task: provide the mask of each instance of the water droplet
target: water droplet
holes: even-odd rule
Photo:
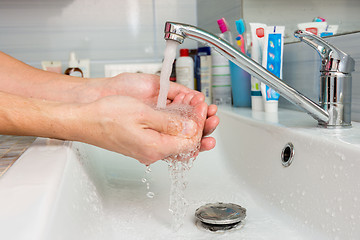
[[[147,182],[147,179],[146,178],[142,178],[141,180],[143,183]]]
[[[155,194],[153,192],[149,192],[145,195],[149,198],[154,198]]]
[[[152,171],[150,167],[150,165],[149,165],[147,166],[146,167],[146,171],[144,172],[149,173]]]

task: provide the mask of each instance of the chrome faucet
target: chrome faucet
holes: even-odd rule
[[[354,60],[348,55],[336,48],[332,46],[321,38],[308,32],[298,30],[294,33],[296,37],[305,42],[317,50],[322,58],[321,73],[320,81],[321,81],[320,92],[320,106],[293,88],[289,86],[262,66],[250,58],[233,47],[226,41],[206,31],[191,25],[173,22],[166,22],[164,31],[166,40],[173,40],[182,43],[187,38],[202,42],[212,47],[225,57],[255,77],[260,81],[268,85],[289,101],[298,106],[318,121],[319,126],[326,127],[351,127],[351,72],[354,71]]]

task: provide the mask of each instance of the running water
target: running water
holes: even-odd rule
[[[187,174],[193,163],[200,148],[201,132],[190,146],[180,146],[179,149],[183,149],[177,154],[168,157],[164,159],[168,164],[169,173],[171,182],[169,210],[173,216],[172,228],[175,232],[182,226],[187,210],[188,204],[185,198],[185,191],[187,184]],[[179,116],[185,120],[191,119],[196,120],[196,117],[193,112],[193,107],[186,105],[173,105],[166,107],[168,93],[170,86],[170,80],[169,80],[174,60],[176,56],[176,51],[179,44],[175,41],[170,41],[166,41],[166,46],[164,54],[164,58],[160,78],[160,88],[157,105],[157,109],[174,115],[174,117],[179,117]]]
[[[170,86],[170,81],[169,79],[171,74],[173,62],[175,61],[177,47],[179,44],[178,42],[170,40],[166,40],[166,46],[164,54],[164,60],[162,66],[160,78],[160,88],[157,105],[157,108],[161,109],[166,107],[167,97]]]
[[[187,185],[188,181],[187,179],[187,175],[196,157],[192,157],[186,161],[182,161],[171,159],[171,158],[166,160],[168,164],[169,173],[171,182],[170,197],[170,201],[169,210],[173,217],[172,223],[172,227],[173,231],[176,231],[183,225],[185,216],[187,212],[188,207],[188,203],[185,197],[185,192]]]
[[[172,228],[175,232],[183,225],[184,219],[187,212],[188,204],[185,197],[185,192],[187,185],[188,181],[187,176],[189,171],[192,166],[200,147],[201,131],[193,140],[185,146],[179,146],[179,152],[164,159],[168,163],[168,167],[171,186],[170,189],[170,199],[169,210],[173,217],[172,220]],[[197,116],[193,111],[193,107],[188,105],[178,104],[172,104],[161,110],[167,112],[168,114],[178,118],[179,117],[185,120],[191,119],[196,121]]]

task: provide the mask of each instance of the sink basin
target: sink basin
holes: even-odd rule
[[[192,239],[280,239],[335,239],[360,239],[360,188],[358,183],[360,168],[360,124],[354,123],[352,129],[319,129],[312,118],[301,112],[282,110],[274,116],[261,113],[253,114],[250,109],[220,108],[219,115],[221,122],[214,134],[218,144],[212,151],[201,153],[188,174],[189,183],[186,192],[188,210],[182,227],[175,233],[171,228],[172,217],[168,210],[170,187],[167,164],[161,160],[151,166],[151,173],[146,173],[146,167],[133,159],[86,144],[39,138],[35,142],[0,180],[0,230],[5,239]],[[214,202],[235,203],[247,209],[247,215],[242,227],[225,232],[211,232],[196,225],[194,214],[197,207]],[[292,163],[286,168],[282,163],[281,154],[284,146],[291,142],[295,150]],[[156,195],[152,198],[146,197],[149,190]]]

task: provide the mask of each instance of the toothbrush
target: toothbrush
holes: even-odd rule
[[[237,45],[238,45],[242,53],[245,53],[245,45],[244,38],[240,33],[236,38]]]
[[[240,19],[236,21],[235,20],[237,30],[239,34],[237,38],[236,38],[238,46],[240,47],[242,53],[246,54],[245,47],[245,40],[242,34],[245,32],[245,24],[243,20],[244,19]]]
[[[222,18],[217,20],[218,25],[221,32],[222,33],[224,34],[225,40],[226,40],[232,45],[233,45],[233,41],[231,32],[229,27],[225,19],[226,18]]]

